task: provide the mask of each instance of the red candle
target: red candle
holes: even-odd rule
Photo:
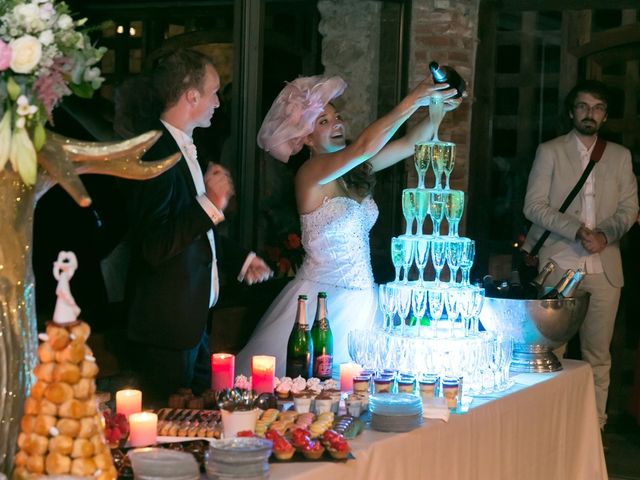
[[[275,386],[275,366],[276,358],[272,356],[252,356],[252,362],[251,377],[252,389],[256,391],[257,394],[264,393],[273,393]]]
[[[216,391],[233,388],[234,384],[234,375],[235,359],[234,355],[225,353],[213,353],[211,359],[212,379],[211,384],[211,388]]]

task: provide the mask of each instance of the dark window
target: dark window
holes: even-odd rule
[[[497,24],[497,31],[519,31],[521,28],[521,17],[520,13],[513,13],[503,12],[498,15]]]
[[[495,98],[495,108],[494,115],[517,115],[518,111],[519,92],[519,88],[497,88]]]
[[[519,45],[502,45],[497,47],[496,73],[518,73],[520,68],[520,61],[521,49]]]
[[[538,12],[536,29],[539,31],[549,31],[560,30],[562,21],[562,12],[558,11],[542,11]]]
[[[594,10],[592,16],[592,32],[597,32],[619,27],[622,23],[622,10],[615,10],[603,9],[601,10]]]
[[[560,70],[560,61],[561,51],[560,46],[556,45],[542,44],[537,46],[537,56],[536,60],[537,72],[542,72],[546,74],[551,73],[558,73]]]
[[[516,155],[517,149],[517,131],[509,129],[495,129],[493,133],[493,148],[494,156],[510,157]]]

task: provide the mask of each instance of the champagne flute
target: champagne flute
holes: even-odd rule
[[[447,262],[449,267],[450,273],[450,278],[449,282],[451,286],[456,283],[457,276],[457,272],[460,267],[461,258],[462,254],[462,242],[457,239],[451,239],[446,242],[446,249],[445,254]]]
[[[415,243],[412,238],[403,238],[403,256],[404,278],[403,283],[405,286],[408,282],[408,274],[414,259],[415,247]]]
[[[438,323],[442,315],[444,307],[443,296],[443,290],[438,290],[432,289],[428,291],[429,314],[431,318],[432,322],[432,327],[434,332],[434,336],[437,337],[438,335]]]
[[[453,337],[453,329],[455,321],[459,314],[458,299],[459,293],[459,289],[455,288],[450,288],[444,292],[444,296],[445,304],[447,312],[447,317],[449,328],[449,337]]]
[[[406,223],[406,229],[405,236],[411,236],[412,234],[413,221],[416,216],[417,210],[416,200],[415,195],[415,189],[404,189],[402,196],[402,205],[403,215],[405,219]]]
[[[440,236],[440,224],[442,220],[444,212],[444,207],[445,195],[441,192],[435,191],[430,192],[429,214],[430,214],[433,226],[433,230],[432,232],[434,236]]]
[[[416,242],[415,251],[415,261],[419,272],[418,283],[420,285],[422,285],[424,281],[423,277],[424,275],[424,270],[428,262],[430,246],[430,240],[425,237],[419,237],[414,241]]]
[[[396,288],[392,285],[379,284],[379,293],[378,302],[385,319],[383,329],[390,332],[393,328],[393,317],[396,311],[394,288]]]
[[[450,142],[432,142],[432,152],[431,157],[434,171],[436,175],[436,181],[435,188],[442,189],[440,181],[443,173],[449,172],[450,176],[455,160],[455,144]],[[448,178],[444,189],[449,189]]]
[[[421,324],[422,320],[425,315],[427,306],[428,298],[428,292],[426,288],[420,287],[414,287],[412,290],[412,307],[413,313],[417,320],[417,336],[420,337],[421,335]]]
[[[416,229],[416,235],[423,235],[423,224],[429,210],[429,201],[428,199],[429,195],[427,191],[423,189],[416,189],[414,192],[415,207]]]
[[[439,149],[438,156],[442,165],[442,169],[445,174],[445,190],[450,190],[450,176],[454,167],[455,163],[455,144],[450,142],[444,142],[439,144],[438,145]]]
[[[447,242],[441,238],[436,237],[432,239],[431,244],[431,256],[434,269],[436,273],[435,284],[438,289],[440,286],[440,275],[443,268],[446,260],[445,253],[445,247]]]
[[[431,160],[428,150],[428,142],[419,142],[415,144],[414,157],[414,161],[418,176],[418,189],[424,189],[425,187],[424,178],[427,171],[428,171]]]
[[[395,269],[395,278],[394,282],[398,283],[400,279],[400,270],[402,266],[403,262],[403,258],[404,248],[402,239],[397,237],[392,237],[391,252],[392,262]]]
[[[470,277],[470,269],[472,268],[475,254],[475,241],[470,239],[464,239],[462,247],[462,252],[460,264],[460,268],[462,272],[462,276],[461,283],[464,286],[469,286],[470,284],[469,275]]]
[[[411,303],[412,289],[407,286],[396,286],[396,310],[400,319],[400,335],[404,336],[405,323],[409,313],[411,307]]]
[[[447,195],[445,205],[445,216],[449,225],[449,231],[448,235],[454,237],[458,237],[458,226],[464,210],[464,192],[459,190],[450,190]]]
[[[444,107],[444,100],[442,96],[438,93],[434,93],[431,97],[429,106],[429,110],[430,120],[434,131],[433,138],[434,141],[439,141],[438,134],[439,127],[443,119],[445,114]]]
[[[479,316],[482,310],[485,294],[485,289],[481,287],[475,287],[473,291],[473,308],[471,318],[472,325],[471,329],[473,334],[478,334],[479,330]]]

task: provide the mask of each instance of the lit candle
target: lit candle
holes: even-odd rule
[[[211,361],[212,377],[211,388],[216,391],[233,388],[234,384],[234,369],[235,359],[234,355],[223,353],[212,354]]]
[[[130,434],[129,435],[129,442],[132,447],[138,447],[152,445],[156,443],[157,433],[157,416],[155,413],[147,412],[142,412],[138,413],[132,413],[129,417]]]
[[[142,412],[142,392],[139,390],[134,390],[129,389],[116,392],[116,413],[122,413],[128,418],[130,414]]]
[[[344,363],[340,365],[340,387],[342,391],[351,391],[353,387],[353,378],[360,375],[362,370],[360,365],[353,363]]]
[[[272,356],[252,356],[252,362],[251,377],[252,389],[256,391],[257,394],[264,393],[273,393],[275,386],[275,366],[276,358]]]

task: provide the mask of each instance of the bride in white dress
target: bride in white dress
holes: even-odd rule
[[[350,144],[346,145],[345,126],[340,115],[330,102],[344,91],[346,84],[340,77],[301,77],[286,85],[274,102],[263,123],[258,135],[258,144],[275,158],[285,163],[305,146],[309,152],[309,159],[302,164],[295,177],[296,206],[300,215],[305,259],[295,278],[285,287],[260,320],[250,340],[236,358],[236,372],[249,375],[252,355],[271,355],[276,357],[276,376],[285,375],[287,343],[295,318],[298,294],[306,294],[309,298],[307,313],[308,323],[313,321],[317,292],[327,291],[328,316],[334,339],[333,366],[350,361],[346,337],[349,331],[370,326],[376,316],[377,295],[371,267],[369,233],[378,216],[378,210],[370,192],[373,182],[372,173],[392,165],[412,155],[416,142],[432,139],[433,133],[428,117],[417,124],[401,139],[390,141],[400,126],[420,107],[429,105],[431,96],[436,92],[445,99],[445,110],[454,110],[462,100],[450,98],[457,92],[446,84],[434,86],[424,80],[390,112],[370,125]]]

